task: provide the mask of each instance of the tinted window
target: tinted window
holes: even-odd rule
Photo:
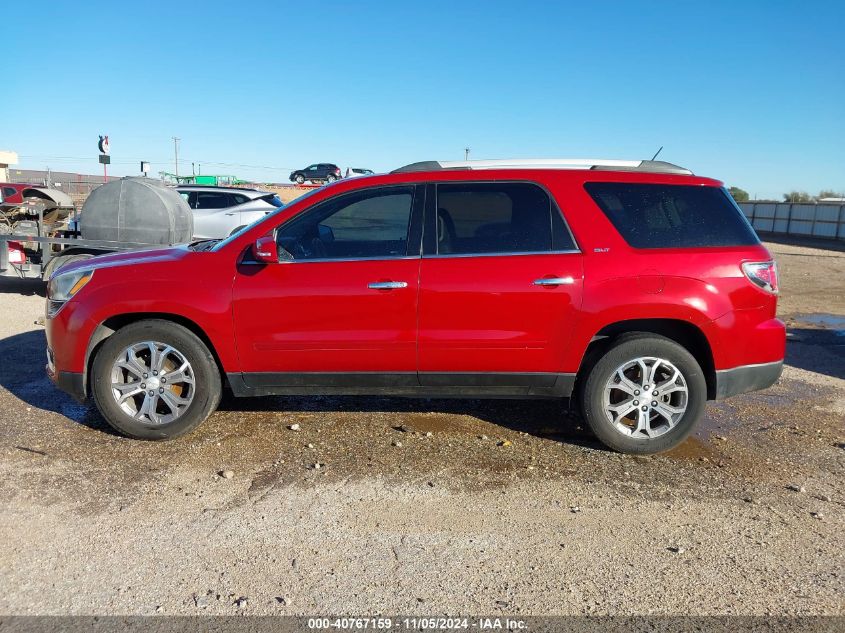
[[[220,192],[205,192],[203,191],[196,194],[196,209],[215,209],[228,207],[232,205],[228,194]]]
[[[280,245],[293,255],[295,260],[402,256],[406,255],[409,223],[413,197],[413,187],[392,187],[375,190],[368,190],[329,201],[287,223],[278,231],[277,238]]]
[[[437,185],[437,253],[442,254],[463,254],[541,252],[572,248],[571,238],[567,235],[553,244],[552,233],[552,211],[559,213],[544,190],[537,186],[527,183],[456,183]],[[561,218],[560,227],[566,231]]]
[[[233,200],[233,204],[239,205],[249,201],[248,197],[242,194],[230,194]]]
[[[586,183],[585,188],[626,241],[635,248],[663,248],[752,245],[759,243],[758,238],[740,211],[722,189],[704,186],[615,183]]]

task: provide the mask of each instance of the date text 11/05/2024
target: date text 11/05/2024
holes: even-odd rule
[[[308,629],[317,630],[329,629],[348,630],[365,630],[369,629],[378,630],[400,629],[407,630],[466,630],[470,629],[485,630],[527,630],[527,624],[524,620],[498,617],[455,618],[445,617],[412,617],[400,618],[378,617],[343,617],[335,618],[325,617],[323,618],[309,618],[307,624]]]

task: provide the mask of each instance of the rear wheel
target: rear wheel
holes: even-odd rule
[[[182,326],[166,320],[145,320],[125,326],[108,338],[97,353],[92,367],[91,388],[96,406],[107,422],[118,431],[135,439],[162,440],[175,438],[191,431],[211,414],[219,403],[221,392],[221,378],[214,358],[202,341],[193,332]]]
[[[703,414],[707,395],[706,382],[701,368],[693,356],[683,347],[672,340],[654,335],[628,335],[619,339],[589,371],[580,394],[583,413],[590,427],[598,438],[610,448],[624,453],[651,454],[668,450],[683,442],[692,431]]]
[[[328,183],[332,183],[336,181],[337,179],[335,175],[331,174],[329,175],[328,175],[326,180],[327,180]]]

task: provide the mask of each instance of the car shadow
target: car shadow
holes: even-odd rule
[[[551,400],[422,399],[369,396],[309,396],[238,398],[227,396],[220,404],[221,411],[315,413],[381,413],[467,415],[505,428],[556,441],[600,449],[604,449],[589,430],[574,402]],[[46,375],[44,367],[46,342],[43,330],[39,329],[12,335],[0,340],[0,385],[29,406],[60,414],[83,426],[112,435],[116,435],[91,404],[80,404],[54,386]],[[791,366],[845,380],[845,331],[837,329],[790,328],[785,362]],[[446,418],[442,423],[447,425],[451,422]]]
[[[590,431],[573,401],[563,400],[428,398],[412,398],[372,396],[274,396],[247,398],[235,398],[230,396],[221,401],[220,410],[260,413],[282,411],[293,413],[390,413],[403,414],[403,419],[397,419],[395,428],[400,429],[409,413],[413,422],[407,426],[418,432],[447,430],[450,424],[456,424],[447,418],[437,417],[433,419],[427,414],[466,415],[505,428],[550,440],[602,450],[607,450]]]
[[[0,386],[31,407],[60,414],[75,422],[93,429],[114,435],[117,435],[106,423],[93,406],[78,403],[70,396],[59,390],[48,378],[45,370],[46,360],[46,338],[43,330],[39,329],[12,335],[0,340]]]
[[[845,379],[845,329],[788,328],[788,334],[785,364],[790,366],[841,379]],[[845,317],[841,317],[844,325]]]
[[[38,296],[45,297],[46,293],[46,283],[39,279],[24,279],[12,277],[0,277],[0,293],[7,294],[16,294],[26,296]]]
[[[270,412],[373,412],[415,414],[439,413],[446,415],[468,415],[513,430],[557,441],[601,449],[602,445],[592,436],[573,404],[571,409],[568,401],[542,400],[419,399],[372,396],[324,396],[235,398],[229,395],[223,399],[219,408],[224,411]],[[77,423],[95,430],[116,435],[91,404],[79,404],[50,381],[45,372],[45,355],[46,341],[44,331],[39,329],[12,335],[0,340],[0,385],[29,406],[63,415]],[[442,423],[450,424],[447,417]]]

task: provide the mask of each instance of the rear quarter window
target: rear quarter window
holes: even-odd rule
[[[585,184],[585,189],[628,244],[637,249],[756,245],[759,239],[739,209],[723,189],[709,186],[595,182]]]

